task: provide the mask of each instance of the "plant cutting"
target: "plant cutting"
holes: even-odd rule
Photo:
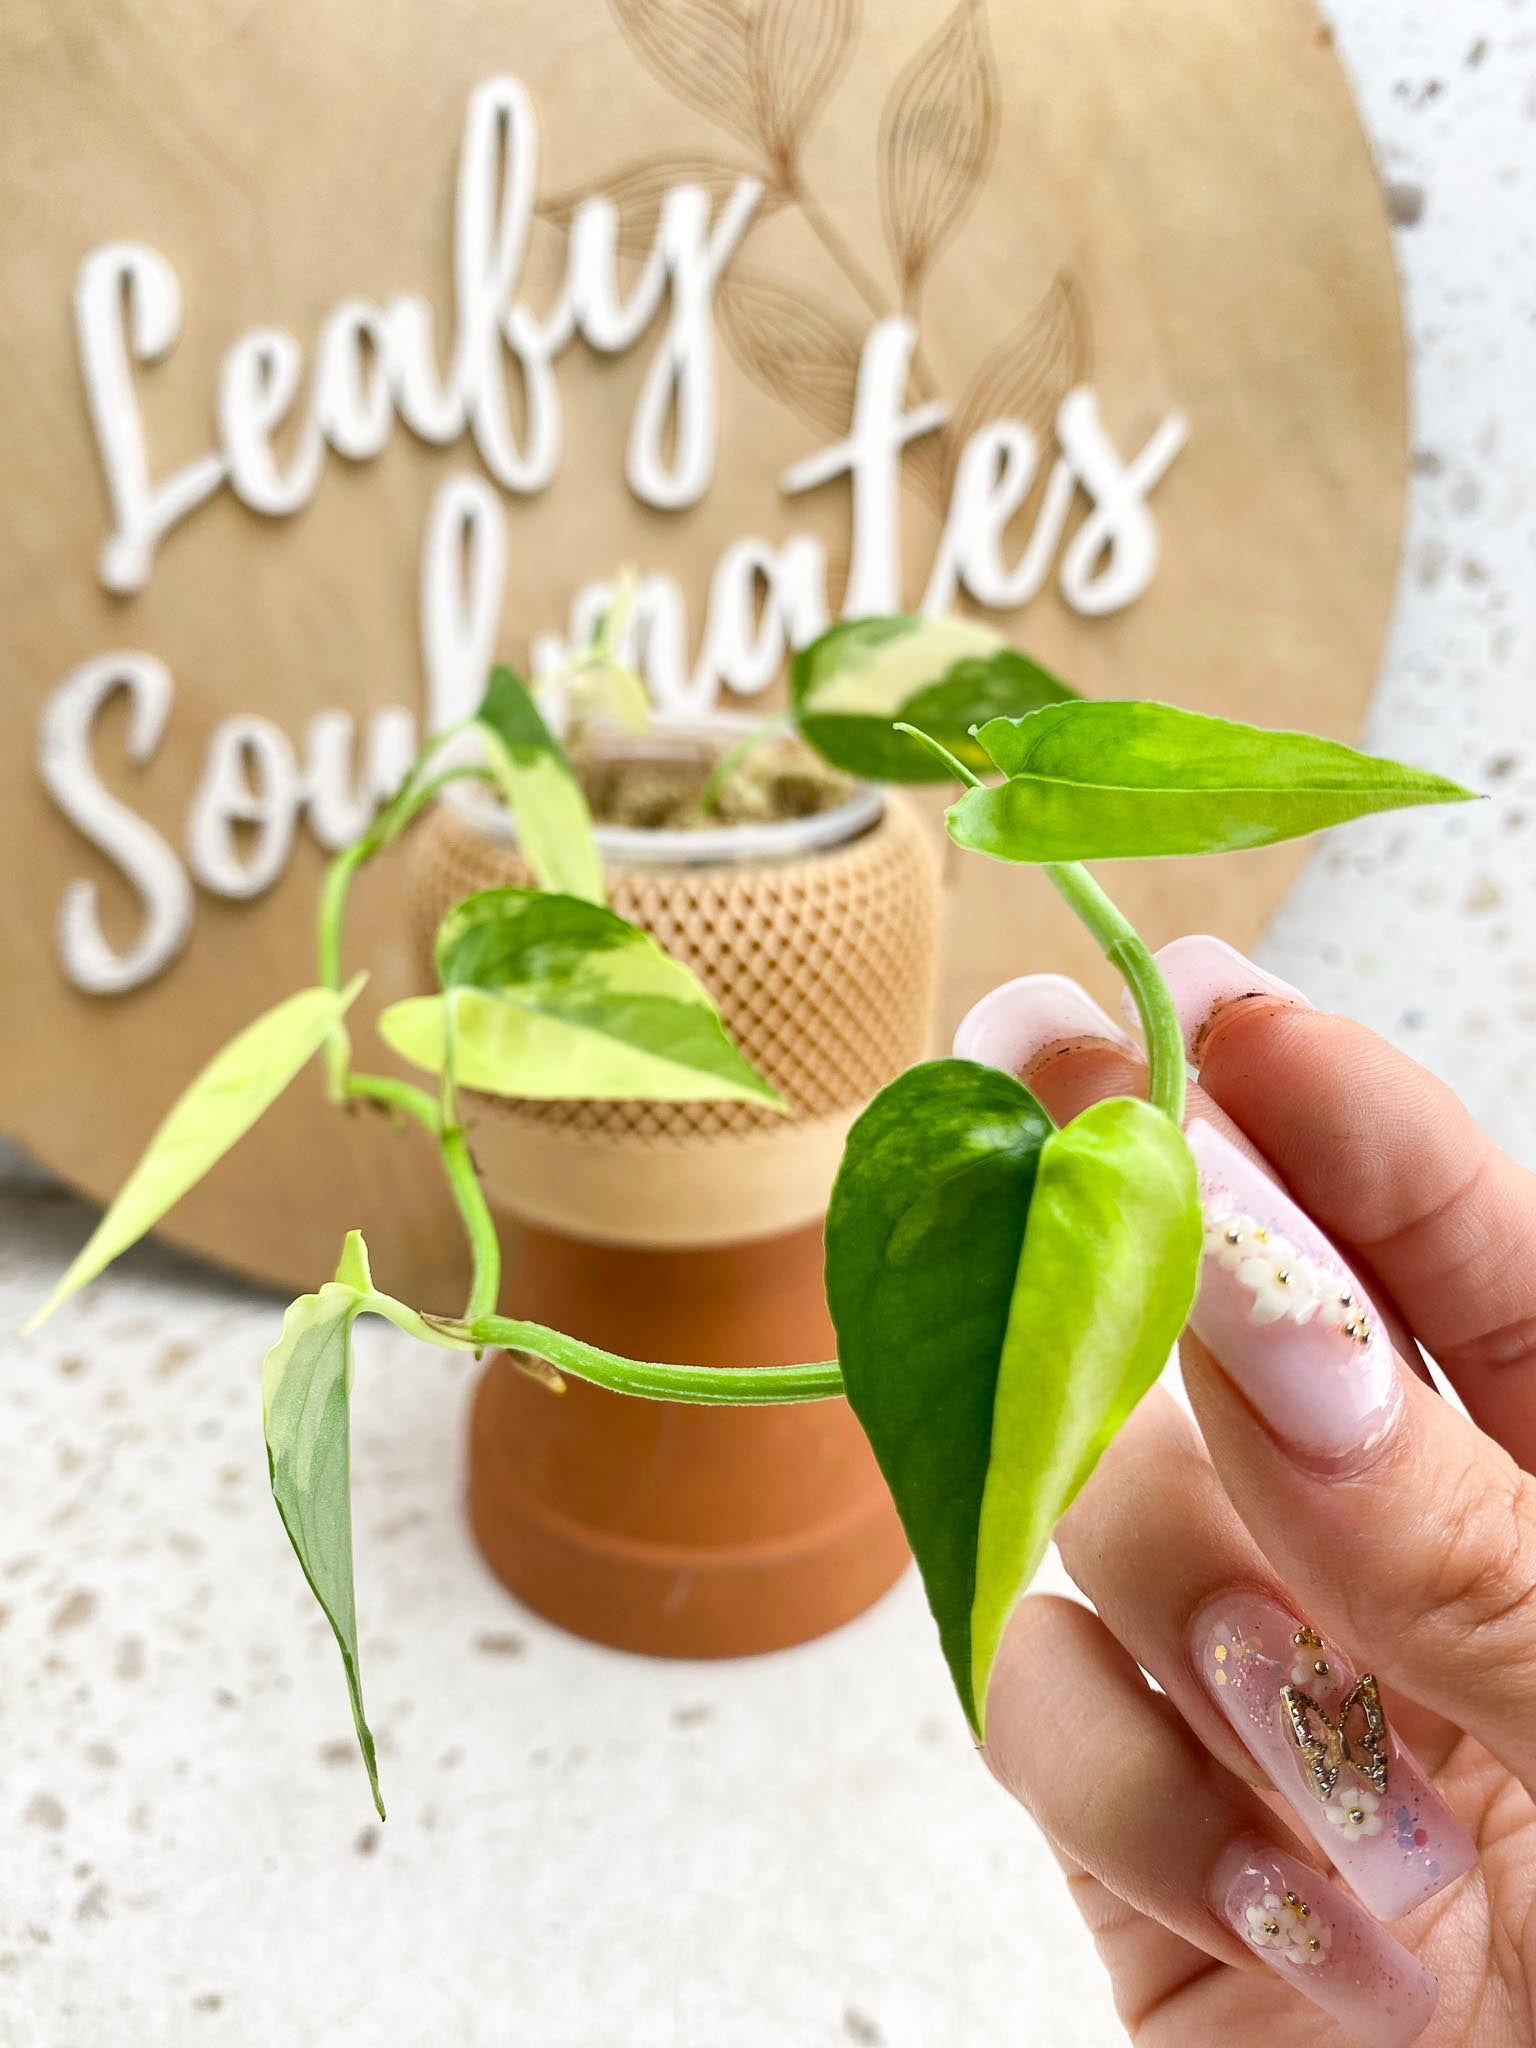
[[[263,1367],[263,1407],[274,1496],[300,1563],[336,1635],[376,1802],[376,1758],[362,1703],[353,1594],[348,1457],[352,1324],[366,1312],[440,1347],[512,1352],[554,1392],[569,1378],[654,1401],[745,1406],[847,1397],[882,1468],[917,1560],[960,1700],[977,1737],[985,1736],[988,1681],[1003,1628],[1062,1514],[1169,1355],[1193,1298],[1203,1230],[1194,1162],[1181,1130],[1186,1069],[1175,1010],[1149,951],[1083,861],[1234,850],[1294,837],[1371,812],[1469,797],[1445,778],[1303,734],[1270,732],[1153,703],[1093,703],[964,622],[898,618],[845,622],[798,654],[791,675],[791,719],[805,741],[842,771],[887,780],[959,780],[947,827],[957,846],[1045,872],[1127,982],[1147,1041],[1148,1098],[1101,1101],[1059,1130],[1031,1092],[1005,1073],[954,1057],[917,1064],[879,1093],[851,1128],[826,1220],[825,1280],[838,1358],[743,1368],[635,1359],[499,1310],[501,1251],[459,1117],[462,1087],[526,1098],[615,1095],[775,1104],[774,1092],[730,1041],[699,982],[608,905],[582,792],[531,696],[509,671],[496,671],[473,726],[480,757],[445,762],[446,733],[429,743],[396,797],[330,871],[319,908],[319,983],[259,1018],[195,1079],[35,1323],[146,1231],[318,1052],[337,1104],[374,1104],[431,1132],[464,1223],[474,1271],[461,1313],[418,1310],[376,1286],[359,1233],[348,1234],[333,1278],[293,1304]],[[437,994],[394,1004],[379,1021],[385,1042],[432,1078],[432,1086],[355,1070],[345,1016],[361,982],[344,980],[341,925],[350,880],[452,781],[491,779],[515,816],[521,848],[543,887],[480,891],[450,908],[436,935]]]
[[[506,1296],[522,1315],[624,1354],[741,1368],[830,1355],[835,1346],[822,1277],[824,1221],[837,1166],[853,1120],[882,1087],[930,1052],[943,888],[931,827],[896,790],[833,763],[799,731],[798,705],[765,723],[718,711],[650,722],[638,682],[617,693],[629,653],[623,586],[582,669],[537,685],[589,803],[613,909],[655,935],[706,984],[731,1034],[784,1099],[783,1115],[743,1101],[529,1100],[464,1091],[460,1099],[482,1185],[504,1235]],[[652,1656],[717,1657],[777,1650],[841,1625],[884,1593],[911,1557],[886,1485],[845,1401],[758,1410],[637,1403],[575,1381],[553,1402],[498,1352],[480,1370],[469,1407],[464,1496],[471,1532],[489,1568],[526,1607],[592,1640]],[[456,784],[413,834],[402,859],[403,891],[426,987],[432,984],[431,945],[442,920],[464,894],[533,880],[505,807],[474,781]],[[921,659],[953,668],[974,714],[987,707],[978,679],[997,661],[1017,712],[1058,691],[982,627],[953,621],[936,630]],[[924,778],[942,772],[925,752],[869,716],[845,720],[905,758],[891,765]],[[886,660],[884,696],[860,673],[862,697],[897,708],[912,688]],[[910,626],[895,620],[870,637],[911,652]]]

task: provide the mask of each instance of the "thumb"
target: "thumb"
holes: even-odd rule
[[[1536,1484],[1502,1448],[1411,1374],[1396,1357],[1368,1295],[1325,1238],[1270,1177],[1208,1123],[1190,1127],[1207,1221],[1206,1253],[1184,1361],[1186,1386],[1215,1462],[1237,1510],[1306,1611],[1385,1681],[1479,1738],[1527,1787],[1536,1791]]]

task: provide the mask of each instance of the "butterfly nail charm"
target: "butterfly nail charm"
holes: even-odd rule
[[[1388,1758],[1388,1729],[1376,1679],[1368,1673],[1362,1675],[1341,1702],[1334,1718],[1308,1693],[1292,1684],[1282,1685],[1280,1694],[1291,1732],[1309,1769],[1318,1795],[1325,1802],[1330,1798],[1346,1763],[1361,1775],[1379,1795],[1387,1790]],[[1358,1716],[1358,1725],[1351,1726],[1351,1716]]]

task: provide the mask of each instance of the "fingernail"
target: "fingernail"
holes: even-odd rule
[[[1197,1166],[1205,1224],[1204,1255],[1190,1327],[1283,1443],[1305,1457],[1332,1464],[1368,1448],[1382,1437],[1402,1400],[1392,1346],[1374,1305],[1327,1239],[1266,1173],[1204,1120],[1195,1120],[1186,1132]]]
[[[1471,1868],[1477,1855],[1471,1839],[1389,1727],[1373,1681],[1361,1677],[1334,1645],[1273,1600],[1252,1592],[1236,1592],[1205,1603],[1193,1623],[1192,1650],[1198,1670],[1217,1706],[1275,1788],[1371,1912],[1389,1920],[1405,1914]]]
[[[1214,1021],[1234,1005],[1257,996],[1297,1007],[1312,1008],[1306,997],[1292,985],[1259,967],[1227,943],[1211,935],[1189,935],[1164,946],[1153,956],[1168,986],[1179,1020],[1188,1057],[1197,1062]],[[1134,1009],[1127,991],[1122,997],[1122,1007],[1133,1017]]]
[[[1354,1902],[1311,1867],[1264,1843],[1254,1840],[1235,1844],[1220,1860],[1211,1878],[1210,1903],[1239,1939],[1280,1977],[1371,2048],[1402,2048],[1418,2038],[1434,2012],[1437,1981]]]
[[[989,992],[964,1016],[956,1032],[953,1047],[956,1056],[1003,1069],[1024,1080],[1042,1064],[1044,1057],[1087,1042],[1106,1042],[1125,1050],[1134,1050],[1134,1040],[1073,980],[1057,973],[1040,973],[1015,979]]]

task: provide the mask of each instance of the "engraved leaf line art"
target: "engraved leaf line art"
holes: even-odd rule
[[[630,164],[599,185],[541,196],[536,211],[563,231],[569,229],[578,206],[599,194],[612,202],[617,211],[616,243],[626,253],[646,255],[653,246],[667,190],[680,182],[699,186],[707,193],[712,212],[724,204],[741,178],[761,175],[755,168],[700,153],[655,156]],[[788,195],[780,188],[767,188],[758,202],[757,216],[762,218],[786,203]]]
[[[751,224],[792,203],[875,320],[901,310],[919,328],[922,285],[978,198],[997,146],[999,91],[983,0],[962,0],[897,76],[882,112],[879,142],[880,201],[886,237],[901,285],[895,304],[800,176],[800,157],[807,134],[846,71],[859,30],[859,0],[722,0],[608,0],[614,17],[634,52],[671,91],[761,151],[766,161],[744,166],[701,152],[646,158],[587,191],[553,194],[539,203],[539,214],[566,229],[582,199],[602,191],[618,208],[617,246],[632,254],[651,248],[667,189],[677,181],[698,184],[718,207],[741,176],[758,176],[765,187]],[[1061,399],[1090,372],[1092,345],[1086,300],[1077,281],[1063,272],[1018,327],[985,358],[948,422],[906,449],[902,475],[943,517],[962,447],[976,429],[1002,416],[1021,420],[1045,451]],[[766,393],[815,429],[842,435],[851,419],[864,337],[844,317],[814,303],[791,284],[733,268],[719,282],[716,301],[723,337],[740,367]],[[918,343],[912,358],[912,384],[926,397],[939,390]]]
[[[947,504],[961,450],[976,430],[1002,418],[1017,420],[1031,432],[1040,459],[1032,492],[1043,485],[1057,411],[1064,397],[1092,376],[1093,344],[1089,307],[1081,283],[1069,273],[1060,273],[1028,315],[984,360],[948,421],[940,430],[911,444],[907,453],[917,485],[941,513]]]
[[[928,272],[975,202],[990,166],[998,132],[998,84],[982,0],[962,0],[932,39],[910,61],[893,86],[882,114],[880,133],[880,193],[887,240],[900,282],[903,306],[915,307]]]
[[[859,0],[761,0],[749,30],[749,77],[762,144],[784,184],[793,184],[798,176],[798,160],[805,137],[850,63],[859,27]]]
[[[795,290],[767,278],[737,272],[726,275],[717,288],[716,302],[722,334],[739,365],[763,390],[793,411],[808,425],[836,436],[846,432],[852,410],[862,352],[862,335],[846,321],[816,305]]]
[[[750,17],[741,0],[610,0],[611,11],[631,48],[668,89],[752,145],[759,141],[757,113],[749,72]]]

